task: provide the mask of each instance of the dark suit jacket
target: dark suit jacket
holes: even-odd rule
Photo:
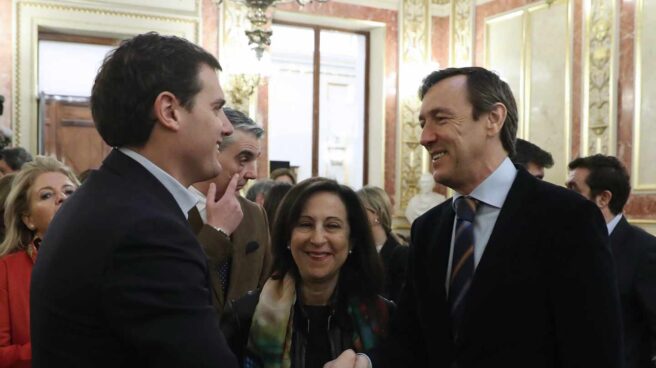
[[[387,239],[379,253],[384,267],[385,279],[383,296],[395,302],[398,302],[404,283],[405,285],[408,254],[408,246],[399,244],[391,234],[387,234]]]
[[[34,367],[236,367],[237,363],[218,327],[218,319],[212,306],[206,257],[178,204],[164,186],[140,164],[115,149],[106,159],[100,169],[92,174],[78,191],[65,202],[51,223],[40,250],[38,260],[33,271],[31,290],[31,326]]]
[[[639,228],[631,225],[623,217],[610,235],[611,246],[617,269],[618,283],[622,308],[625,344],[625,368],[637,368],[652,367],[651,359],[656,353],[656,238]]]
[[[269,276],[272,264],[268,220],[263,208],[256,204],[238,195],[244,217],[229,239],[212,227],[204,224],[199,216],[189,219],[208,257],[214,304],[219,317],[221,314],[226,300],[234,300],[244,296],[247,292],[261,287]],[[224,296],[218,273],[219,266],[229,258],[231,257],[229,284],[226,296]]]
[[[606,227],[598,207],[578,194],[536,179],[520,168],[517,176],[504,203],[472,282],[466,301],[460,340],[453,342],[445,285],[446,274],[455,213],[450,200],[430,210],[415,221],[412,225],[408,277],[390,333],[391,338],[370,354],[375,367],[454,367],[462,368],[495,367],[596,367],[620,367],[622,352],[619,300]]]

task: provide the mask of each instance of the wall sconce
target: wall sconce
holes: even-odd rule
[[[267,14],[269,7],[282,3],[294,2],[301,6],[307,5],[312,2],[324,3],[330,0],[232,0],[245,5],[248,9],[248,13],[247,17],[253,27],[245,32],[249,40],[249,45],[256,53],[258,59],[260,59],[266,49],[270,46],[271,42],[272,31],[268,27],[270,20]],[[218,6],[225,0],[213,0]]]

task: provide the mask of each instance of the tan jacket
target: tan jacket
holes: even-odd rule
[[[238,196],[243,213],[242,220],[229,239],[211,226],[204,224],[198,213],[189,216],[189,221],[208,257],[208,266],[212,288],[213,300],[217,313],[221,314],[226,300],[234,300],[244,295],[249,291],[261,287],[269,276],[272,260],[268,221],[263,208],[256,204],[242,197]],[[224,298],[218,274],[218,268],[229,256],[232,256],[227,296]]]

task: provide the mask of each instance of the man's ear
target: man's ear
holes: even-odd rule
[[[612,194],[609,190],[604,190],[596,196],[594,200],[597,206],[601,209],[608,207],[609,203],[612,198]]]
[[[180,122],[179,120],[180,116],[179,109],[181,106],[177,98],[171,92],[165,91],[159,94],[155,99],[153,107],[154,117],[159,124],[164,128],[169,130],[178,131],[180,128]]]
[[[486,120],[488,135],[493,136],[498,135],[502,128],[504,124],[507,114],[507,110],[505,106],[501,103],[495,103],[491,111],[487,115],[487,122]]]

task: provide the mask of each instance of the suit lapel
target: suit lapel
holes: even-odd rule
[[[616,255],[621,254],[621,246],[625,241],[630,229],[630,225],[623,215],[621,219],[613,231],[610,235],[610,240],[612,252]]]
[[[452,206],[452,200],[450,199],[443,205],[441,213],[436,216],[435,221],[437,220],[436,231],[429,232],[431,237],[426,244],[430,244],[425,261],[427,270],[432,271],[429,278],[430,281],[429,290],[436,291],[438,300],[443,302],[446,301],[446,290],[445,286],[446,280],[446,274],[450,255],[451,241],[455,217],[455,213]]]

